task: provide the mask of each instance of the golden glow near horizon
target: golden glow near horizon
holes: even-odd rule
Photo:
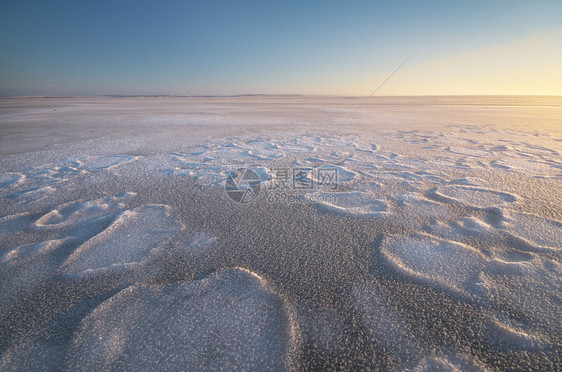
[[[562,27],[553,30],[537,33],[510,43],[490,46],[454,56],[425,63],[410,68],[406,66],[398,73],[379,91],[378,95],[562,95]],[[370,79],[349,87],[346,94],[361,95],[369,94],[385,77],[379,76],[375,79]]]

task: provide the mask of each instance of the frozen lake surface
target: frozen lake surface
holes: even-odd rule
[[[521,369],[560,370],[562,340],[562,97],[374,97],[347,120],[363,98],[288,96],[200,97],[218,124],[188,97],[3,98],[0,105],[0,370],[150,369],[177,370],[310,370],[475,371]]]

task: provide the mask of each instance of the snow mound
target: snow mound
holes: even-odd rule
[[[535,246],[553,248],[558,250],[562,249],[562,223],[560,222],[541,217],[532,214],[520,213],[510,218],[504,226],[507,231],[514,235],[527,241]]]
[[[515,195],[508,193],[495,190],[475,187],[456,185],[447,186],[437,187],[435,194],[443,200],[450,202],[457,202],[467,206],[479,208],[484,208],[503,205],[503,204],[515,202],[517,198]]]
[[[381,200],[376,199],[374,195],[368,192],[356,191],[351,191],[347,192],[319,192],[314,194],[314,199],[320,206],[324,207],[328,210],[352,216],[377,217],[383,217],[386,213],[388,209],[387,203]]]
[[[127,369],[158,370],[282,370],[287,368],[287,352],[291,345],[291,325],[281,299],[267,288],[265,281],[246,269],[232,268],[218,271],[205,278],[194,282],[157,287],[149,286],[132,286],[120,292],[102,304],[84,319],[68,353],[67,368],[74,370],[94,369],[101,370]]]
[[[159,246],[168,239],[182,227],[168,216],[169,207],[162,205],[146,205],[121,212],[117,219],[107,228],[80,246],[65,262],[64,269],[66,273],[76,273],[87,270],[94,270],[109,267],[116,267],[123,266],[138,262],[147,256],[151,251]]]
[[[386,236],[381,245],[381,252],[391,265],[403,273],[425,282],[430,283],[467,295],[472,295],[478,292],[476,284],[480,273],[487,263],[487,259],[474,249],[461,243],[443,240],[430,236],[419,234],[405,237],[396,235]]]

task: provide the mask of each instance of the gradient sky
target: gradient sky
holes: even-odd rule
[[[562,94],[562,1],[332,1],[328,0],[240,1],[47,1],[3,0],[0,6],[0,96],[25,95],[185,94],[151,57],[155,57],[194,94],[207,95],[249,94],[254,93],[367,95],[409,55],[414,55],[377,95],[457,94]]]

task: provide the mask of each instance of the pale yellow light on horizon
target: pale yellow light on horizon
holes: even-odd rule
[[[562,27],[553,30],[541,32],[507,44],[489,46],[451,57],[433,61],[400,71],[376,94],[381,95],[562,95]],[[357,84],[346,90],[345,94],[367,95],[386,77],[380,76]]]

